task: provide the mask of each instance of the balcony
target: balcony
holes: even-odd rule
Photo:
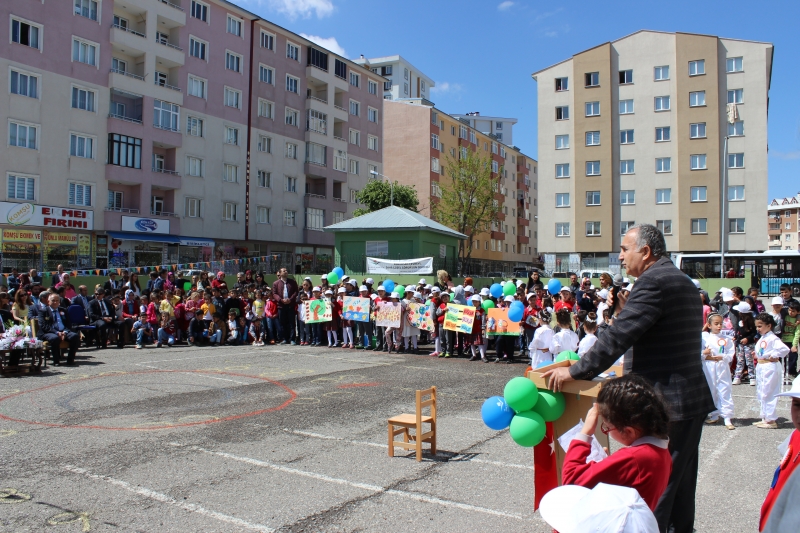
[[[505,233],[504,233],[500,231],[494,231],[494,230],[490,232],[490,236],[492,239],[499,240],[504,240],[505,238]]]
[[[522,216],[518,216],[517,219],[517,224],[520,226],[526,227],[530,225],[530,221],[526,218]]]
[[[151,216],[157,216],[168,217],[179,218],[179,214],[172,212],[165,211],[159,210],[151,210],[150,213]]]
[[[517,235],[517,242],[520,244],[529,244],[530,240],[529,237],[522,235]]]
[[[185,53],[182,48],[170,42],[173,39],[164,34],[158,33],[155,40],[158,46],[156,52],[158,57],[157,60],[158,63],[157,68],[162,64],[168,66],[168,68],[183,66],[185,62]]]
[[[110,41],[115,50],[121,51],[128,56],[139,56],[145,53],[149,47],[145,34],[134,30],[129,27],[117,25],[111,25]]]
[[[114,88],[110,90],[110,105],[108,118],[113,119],[120,120],[134,124],[142,125],[143,101],[142,96],[130,93]],[[141,131],[138,135],[141,136]]]
[[[186,26],[186,14],[184,9],[181,4],[188,3],[187,0],[158,0],[155,2],[150,2],[154,5],[150,8],[156,15],[173,26]]]
[[[141,210],[133,208],[115,207],[107,206],[103,209],[106,211],[119,213],[132,214],[139,214]]]

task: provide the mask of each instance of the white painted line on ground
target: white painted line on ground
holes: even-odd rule
[[[471,417],[455,416],[454,418],[472,421],[482,422],[482,420],[477,418]]]
[[[183,358],[179,358],[163,360],[146,361],[133,364],[137,365],[144,365],[148,363],[160,363],[177,361],[192,360],[210,358],[219,358],[221,354],[214,354],[216,355],[200,356]],[[252,353],[258,353],[255,351],[248,351],[244,352],[230,354],[225,354],[225,357],[241,355]]]
[[[719,456],[723,454],[728,446],[731,442],[734,436],[734,432],[730,431],[729,430],[727,438],[712,451],[708,454],[705,462],[701,463],[698,473],[697,480],[698,485],[703,478],[706,472],[712,469],[714,463]]]
[[[179,372],[186,375],[199,376],[211,379],[220,380],[231,382],[244,385],[249,385],[249,383],[244,382],[231,379],[218,377],[200,373],[191,372]]]
[[[350,486],[376,493],[383,493],[406,498],[422,502],[431,503],[447,507],[453,507],[465,510],[520,520],[526,519],[519,515],[496,510],[438,498],[422,494],[386,488],[381,486],[351,481],[326,475],[297,469],[257,459],[239,456],[223,452],[218,452],[195,446],[185,446],[178,443],[170,443],[171,446],[184,447],[191,450],[213,455],[256,466],[337,484]]]
[[[288,429],[284,428],[284,432],[301,436],[329,440],[345,442],[352,444],[363,445],[385,449],[387,448],[388,444],[384,444],[373,442],[351,440],[333,436],[325,435],[317,433]],[[471,454],[459,454],[450,458],[448,462],[470,462],[487,464],[504,467],[533,470],[533,466],[513,463],[508,463],[483,459],[473,457]]]
[[[204,508],[195,504],[180,502],[169,496],[143,487],[134,486],[124,481],[112,478],[104,475],[94,474],[82,468],[70,465],[63,465],[63,468],[73,473],[85,476],[91,479],[100,480],[121,488],[125,490],[156,501],[180,508],[184,510],[205,516],[243,528],[260,531],[267,533],[271,533],[275,531],[274,529],[264,525],[251,523],[241,519]]]

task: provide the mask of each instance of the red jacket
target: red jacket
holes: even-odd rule
[[[538,327],[531,325],[528,322],[528,318],[532,316],[532,317],[536,318],[539,311],[539,309],[535,307],[528,305],[525,309],[523,314],[522,325],[525,330],[529,330],[533,331]]]
[[[791,436],[787,452],[776,472],[776,477],[762,505],[759,526],[759,531],[763,530],[767,523],[770,513],[784,486],[800,463],[800,431],[794,430]]]
[[[585,462],[591,451],[591,444],[575,438],[571,442],[563,463],[562,472],[562,484],[571,484],[592,488],[600,482],[634,488],[653,511],[667,486],[672,467],[672,460],[669,450],[653,444],[645,443],[621,448],[613,454],[599,462]]]
[[[446,313],[446,312],[444,312],[436,318],[439,324],[443,324]],[[447,307],[447,304],[443,303],[442,302],[439,306],[439,310],[446,311]]]

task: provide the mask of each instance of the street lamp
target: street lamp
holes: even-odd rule
[[[376,170],[372,170],[371,169],[370,174],[374,176],[379,176],[386,179],[390,184],[390,206],[393,206],[393,182],[386,176],[380,173],[379,174]]]
[[[725,135],[724,140],[723,169],[722,195],[721,218],[721,258],[720,277],[721,279],[725,277],[725,273],[724,269],[725,263],[725,253],[726,237],[725,233],[726,229],[725,221],[726,213],[727,191],[728,169],[728,144],[729,136]]]

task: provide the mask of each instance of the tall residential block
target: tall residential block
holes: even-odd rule
[[[382,154],[383,77],[225,0],[28,1],[8,0],[0,3],[0,19],[6,21],[0,47],[0,83],[9,96],[0,100],[7,148],[0,164],[3,271],[15,266],[54,270],[57,263],[73,269],[155,265],[268,255],[299,272],[330,270],[334,239],[321,228],[352,216],[356,194],[367,182],[370,170],[381,170]]]
[[[767,116],[773,52],[772,44],[697,34],[643,31],[588,49],[532,75],[537,82],[540,183],[540,246],[548,270],[606,269],[614,266],[622,234],[635,223],[654,223],[664,232],[669,252],[718,252],[723,231],[726,251],[757,251],[765,249],[766,229],[763,223],[763,207],[767,202]],[[726,136],[729,146],[724,158]]]
[[[483,115],[479,112],[470,112],[463,114],[452,114],[453,117],[468,121],[469,125],[482,133],[494,135],[500,141],[510,146],[514,146],[513,137],[513,127],[519,120],[515,118],[498,117]]]
[[[776,198],[771,201],[767,209],[768,221],[768,250],[791,250],[800,251],[800,193],[792,197]]]
[[[407,60],[400,55],[396,55],[367,59],[362,55],[359,59],[355,59],[354,62],[368,68],[374,73],[386,78],[383,84],[383,98],[389,100],[396,100],[406,98],[430,98],[431,88],[435,86],[435,82],[415,67]]]
[[[498,179],[495,198],[501,208],[498,221],[487,231],[471,236],[468,245],[472,247],[471,264],[463,267],[466,274],[485,274],[491,272],[511,273],[515,267],[525,268],[538,259],[536,220],[537,206],[537,161],[523,154],[518,148],[501,143],[495,136],[482,133],[469,125],[467,120],[456,118],[436,108],[432,102],[419,98],[384,102],[385,140],[384,165],[386,177],[392,181],[415,187],[420,201],[420,213],[431,217],[431,205],[440,200],[442,183],[448,180],[446,173],[448,161],[457,160],[470,149],[491,160],[492,176]]]

